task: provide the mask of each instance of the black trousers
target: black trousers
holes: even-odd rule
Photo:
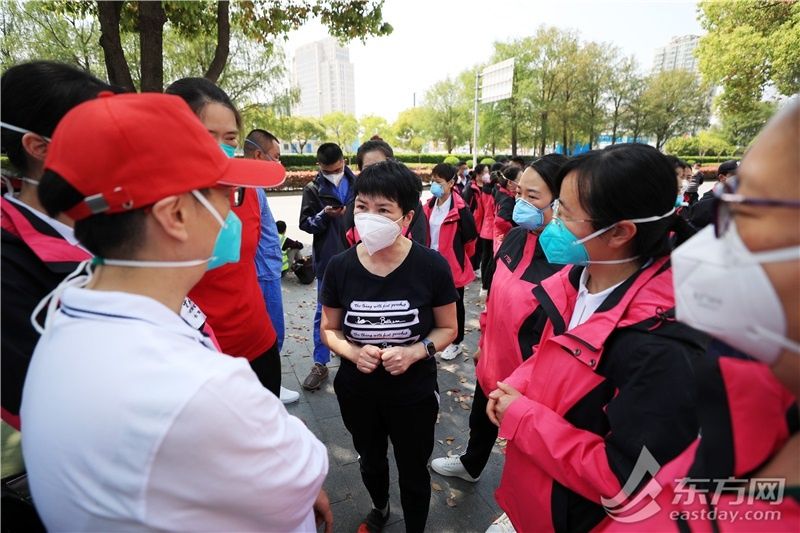
[[[481,265],[483,246],[483,239],[478,238],[476,241],[475,251],[473,255],[472,255],[470,259],[473,270],[479,269]]]
[[[452,344],[459,344],[464,340],[465,326],[465,317],[464,294],[464,287],[457,288],[457,290],[459,297],[456,302],[457,320],[458,327],[457,331],[457,335]]]
[[[481,474],[487,463],[498,435],[498,428],[490,421],[485,411],[489,401],[477,381],[469,420],[470,434],[466,452],[461,457],[461,461],[468,473],[476,478]]]
[[[281,365],[280,356],[276,342],[272,347],[262,354],[250,361],[250,365],[261,383],[266,388],[278,397],[280,397],[281,376]]]
[[[488,277],[484,274],[487,272],[494,255],[493,250],[493,240],[480,238],[482,248],[481,265],[480,263],[481,271],[481,283],[483,289],[488,290]]]
[[[342,390],[333,382],[344,424],[351,434],[354,446],[359,455],[362,480],[369,493],[375,508],[383,509],[388,503],[390,478],[388,459],[388,439],[391,439],[398,471],[401,502],[407,532],[423,533],[427,520],[431,494],[430,476],[427,464],[433,449],[435,424],[438,412],[438,402],[433,391],[423,400],[415,404],[398,406],[390,405],[379,399],[357,395]]]

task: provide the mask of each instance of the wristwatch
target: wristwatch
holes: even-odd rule
[[[426,338],[421,341],[427,353],[427,359],[432,359],[435,355],[437,350],[433,342],[430,339]]]

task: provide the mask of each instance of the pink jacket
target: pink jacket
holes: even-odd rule
[[[703,355],[705,337],[671,318],[674,305],[672,279],[668,258],[659,258],[618,286],[585,324],[566,330],[573,311],[582,267],[567,267],[532,289],[547,320],[536,352],[504,381],[523,393],[506,411],[498,435],[508,440],[506,461],[496,498],[518,531],[589,530],[605,518],[602,499],[615,497],[629,476],[643,447],[647,447],[661,465],[671,460],[688,447],[698,434],[693,361]]]
[[[800,503],[789,495],[784,495],[781,502],[759,498],[749,490],[754,473],[781,449],[800,423],[796,399],[775,377],[769,367],[762,363],[744,358],[720,344],[724,352],[722,356],[706,354],[697,366],[701,400],[698,405],[702,436],[674,460],[660,468],[655,478],[659,491],[655,497],[645,496],[642,504],[633,511],[649,504],[655,513],[638,519],[625,511],[605,520],[596,530],[605,532],[647,532],[676,531],[679,519],[693,532],[748,532],[755,531],[800,532]],[[688,482],[708,478],[708,484]],[[725,487],[717,496],[716,486]]]
[[[498,185],[495,194],[495,208],[493,238],[493,250],[495,254],[498,251],[506,235],[515,225],[512,219],[515,202],[515,195],[506,189]]]
[[[459,194],[454,190],[451,195],[450,202],[450,209],[441,225],[438,243],[438,251],[447,261],[450,266],[456,288],[460,288],[466,286],[476,278],[470,260],[475,251],[475,245],[478,234],[475,224],[469,209]],[[436,198],[431,198],[422,208],[429,222]]]
[[[483,220],[480,228],[480,238],[488,240],[493,240],[494,234],[494,223],[495,209],[494,190],[491,185],[483,185],[481,192],[481,199],[483,210]],[[489,192],[485,192],[487,188],[489,188]]]
[[[538,343],[543,328],[536,322],[536,312],[540,305],[532,291],[542,280],[561,270],[563,266],[548,263],[542,249],[538,244],[538,235],[521,228],[514,228],[508,234],[499,251],[494,271],[483,274],[492,278],[485,309],[480,316],[481,336],[479,342],[481,356],[477,364],[476,373],[482,389],[486,392],[496,389],[496,381],[506,379],[532,352],[533,346]]]

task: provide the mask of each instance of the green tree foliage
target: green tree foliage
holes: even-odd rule
[[[424,100],[428,111],[426,129],[431,139],[443,142],[448,153],[451,153],[456,146],[465,142],[470,138],[472,130],[469,126],[469,119],[471,115],[463,98],[463,93],[460,81],[449,78],[436,84],[426,92]]]
[[[671,137],[689,132],[694,132],[706,124],[708,119],[709,93],[700,84],[696,76],[692,72],[676,70],[658,73],[649,78],[643,96],[645,112],[645,132],[654,135],[657,149],[661,149],[666,141]]]
[[[365,141],[376,135],[385,140],[391,139],[391,129],[387,120],[381,116],[373,115],[364,115],[359,121],[359,126],[362,140]]]
[[[103,52],[102,56],[110,82],[130,90],[159,91],[163,89],[164,71],[165,31],[171,27],[182,39],[193,40],[213,39],[213,50],[207,63],[202,65],[199,73],[216,82],[224,71],[231,53],[231,34],[238,31],[247,39],[259,45],[261,54],[270,55],[276,41],[309,20],[319,18],[333,36],[345,40],[392,33],[392,27],[381,19],[383,0],[254,0],[231,3],[227,1],[105,1],[51,0],[47,2],[35,2],[33,10],[39,14],[49,13],[59,18],[74,19],[84,32],[97,32],[91,25],[99,26],[99,42]],[[64,26],[60,23],[44,30],[56,36]],[[131,55],[131,40],[138,44]],[[78,59],[86,63],[85,59],[78,54]],[[138,85],[134,73],[138,73]]]
[[[743,151],[750,143],[767,122],[777,109],[777,104],[770,102],[764,102],[762,101],[755,104],[752,108],[726,113],[722,115],[722,135],[729,143],[737,147],[739,151]]]
[[[706,0],[699,3],[698,11],[700,23],[708,33],[701,38],[697,51],[700,70],[708,83],[721,85],[724,89],[718,103],[723,116],[728,114],[754,111],[768,84],[772,84],[784,95],[800,93],[800,3],[796,0],[730,0],[723,2]]]
[[[333,112],[322,117],[320,121],[325,130],[325,134],[329,140],[336,143],[346,152],[351,150],[353,144],[357,141],[359,127],[358,122],[353,115],[340,112]]]
[[[392,126],[393,135],[397,145],[401,148],[414,152],[419,152],[427,141],[425,136],[426,118],[426,110],[420,106],[402,111]]]

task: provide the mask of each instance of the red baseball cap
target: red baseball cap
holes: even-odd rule
[[[45,168],[57,173],[85,197],[80,203],[65,213],[76,221],[98,213],[119,213],[148,206],[166,197],[215,186],[267,187],[280,185],[285,180],[285,170],[280,163],[227,157],[199,119],[181,97],[156,93],[111,95],[104,93],[96,99],[80,104],[68,112],[55,128],[45,161]]]

